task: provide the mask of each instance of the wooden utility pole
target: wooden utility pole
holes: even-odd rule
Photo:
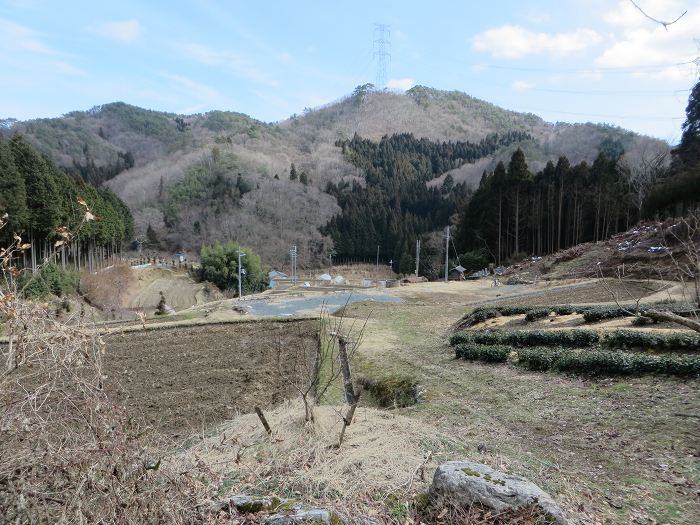
[[[449,262],[449,250],[450,232],[450,228],[449,224],[446,228],[446,233],[445,238],[446,242],[445,249],[445,270],[444,279],[446,283],[448,282]]]
[[[351,406],[356,398],[352,381],[349,359],[347,350],[348,342],[344,337],[338,336],[339,350],[339,357],[344,383],[344,388],[346,400]]]
[[[419,271],[420,251],[420,246],[421,242],[420,239],[417,239],[416,244],[416,271],[415,269],[416,280],[419,276]]]

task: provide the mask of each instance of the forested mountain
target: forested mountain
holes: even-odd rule
[[[465,251],[485,251],[491,261],[521,260],[525,255],[545,255],[580,243],[604,240],[614,234],[628,229],[640,219],[658,216],[681,216],[700,203],[700,81],[692,91],[687,108],[681,143],[671,153],[671,164],[667,167],[664,154],[639,158],[635,163],[623,159],[624,147],[617,141],[607,140],[602,143],[597,157],[592,164],[583,161],[573,166],[564,155],[536,173],[529,169],[525,154],[519,149],[513,154],[507,167],[501,161],[492,172],[484,172],[478,188],[460,215],[457,237],[458,246]]]
[[[120,251],[123,242],[133,238],[133,224],[131,215],[126,205],[110,190],[104,187],[98,188],[78,178],[68,175],[43,156],[19,134],[8,140],[0,139],[0,210],[7,215],[7,224],[0,232],[0,245],[6,247],[12,243],[14,235],[21,235],[23,243],[30,243],[32,248],[23,252],[23,266],[34,268],[45,259],[53,256],[57,241],[64,243],[66,239],[61,233],[66,228],[72,233],[68,243],[62,251],[58,262],[88,268],[98,266],[106,259]],[[85,209],[79,204],[83,200],[97,220],[84,222]]]
[[[686,119],[683,126],[683,133],[680,143],[672,152],[672,162],[669,170],[665,172],[665,177],[661,179],[646,200],[644,212],[647,217],[659,214],[674,215],[678,216],[682,214],[689,208],[700,203],[700,82],[698,82],[691,92],[686,111]]]
[[[393,253],[394,269],[410,271],[408,262],[401,267],[401,260],[407,261],[406,255],[412,253],[412,246],[417,236],[440,229],[450,221],[450,217],[467,203],[470,192],[465,183],[454,184],[450,175],[446,178],[440,188],[426,184],[441,174],[489,155],[516,142],[531,139],[525,132],[512,131],[501,136],[493,134],[477,143],[465,142],[434,142],[427,139],[417,139],[409,134],[393,135],[376,142],[356,136],[351,140],[340,140],[336,143],[351,162],[365,173],[365,185],[358,182],[335,184],[329,181],[326,192],[335,196],[343,211],[322,230],[333,238],[336,254],[341,257],[372,258],[377,246],[383,246],[386,252]]]
[[[620,161],[630,166],[646,165],[668,152],[667,143],[611,126],[591,124],[551,124],[534,115],[511,112],[461,93],[416,87],[403,94],[376,91],[368,84],[342,100],[274,124],[266,124],[238,113],[217,111],[187,116],[151,111],[120,103],[107,104],[87,111],[76,111],[59,118],[17,122],[5,121],[0,130],[7,138],[19,133],[60,166],[83,179],[108,186],[128,204],[134,217],[136,235],[156,249],[197,249],[201,244],[232,239],[253,247],[270,264],[283,264],[290,244],[300,246],[300,265],[320,262],[332,248],[331,236],[338,252],[365,256],[368,250],[362,240],[349,250],[346,222],[354,204],[372,195],[377,206],[402,206],[401,217],[411,223],[393,244],[413,243],[409,238],[456,214],[469,191],[478,187],[483,172],[492,172],[500,161],[507,164],[518,147],[524,152],[530,171],[536,173],[565,155],[573,167],[584,161],[592,165],[604,144],[615,143],[623,151]],[[481,144],[490,137],[497,137],[497,143],[480,154],[452,158],[438,154],[439,162],[421,166],[426,152],[393,151],[401,165],[369,168],[392,142],[391,136],[397,134],[412,142],[423,140],[426,148],[438,151],[450,144]],[[380,257],[387,260],[404,249],[386,245]],[[427,215],[418,210],[432,201],[438,207]],[[394,199],[376,195],[378,187],[387,194],[400,188]],[[374,231],[386,244],[394,237]],[[292,164],[299,176],[289,177]],[[397,168],[403,178],[394,177]],[[378,215],[371,222],[382,222]]]

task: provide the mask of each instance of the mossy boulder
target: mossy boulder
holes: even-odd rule
[[[432,505],[451,504],[467,508],[476,503],[499,512],[508,511],[525,507],[536,507],[557,525],[566,525],[570,523],[552,497],[536,485],[521,477],[505,473],[479,463],[464,461],[453,461],[440,465],[437,469],[429,492]]]

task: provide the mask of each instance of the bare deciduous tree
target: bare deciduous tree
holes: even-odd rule
[[[680,303],[668,302],[677,306],[673,310],[663,304],[656,304],[651,308],[641,308],[642,298],[633,295],[625,285],[626,281],[622,267],[617,268],[615,276],[618,283],[622,284],[624,298],[610,286],[599,268],[600,283],[608,292],[617,305],[632,316],[649,318],[656,321],[676,323],[700,333],[700,210],[695,210],[684,217],[669,221],[673,223],[666,227],[660,222],[657,227],[662,239],[661,246],[650,248],[662,253],[669,258],[670,264],[664,271],[658,270],[658,277],[662,279],[671,279],[680,284],[681,296]],[[632,307],[625,306],[623,302],[630,298],[633,302]]]
[[[349,324],[344,314],[344,307],[339,316],[331,316],[325,303],[321,307],[318,323],[318,339],[315,345],[310,344],[308,337],[299,332],[293,343],[295,347],[290,362],[284,362],[278,357],[278,369],[281,379],[294,387],[304,404],[305,410],[305,422],[315,421],[314,406],[319,404],[331,386],[343,375],[345,369],[349,373],[350,364],[364,336],[367,318],[361,326],[357,326],[358,320],[354,319]],[[281,340],[277,347],[278,356],[282,356]],[[341,351],[340,340],[345,344]]]
[[[675,19],[671,21],[663,21],[655,18],[646,13],[634,0],[629,0],[632,5],[647,18],[652,21],[656,23],[662,25],[668,32],[668,26],[669,26],[677,22],[687,14],[687,10],[685,11],[679,16]]]

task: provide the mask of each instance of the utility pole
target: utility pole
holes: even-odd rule
[[[298,253],[296,244],[290,248],[290,254],[292,269],[292,274],[293,284],[296,285],[297,279],[297,257]]]
[[[390,61],[390,26],[386,24],[374,24],[374,51],[373,56],[377,58],[377,62],[376,81],[375,85],[376,89],[381,90],[386,87],[387,79],[387,62]]]
[[[242,269],[241,259],[246,255],[245,253],[241,252],[240,248],[238,251],[238,295],[239,299],[242,298],[242,275],[244,275],[244,271]]]
[[[379,251],[380,247],[378,244],[377,248],[376,263],[376,278],[378,281],[379,277]]]
[[[420,246],[421,242],[420,239],[417,239],[416,244],[416,267],[415,274],[417,279],[419,276],[419,270],[420,250]]]
[[[446,228],[445,241],[446,239],[445,250],[445,275],[444,279],[446,283],[448,282],[449,262],[449,249],[450,233],[450,229],[449,224]]]

